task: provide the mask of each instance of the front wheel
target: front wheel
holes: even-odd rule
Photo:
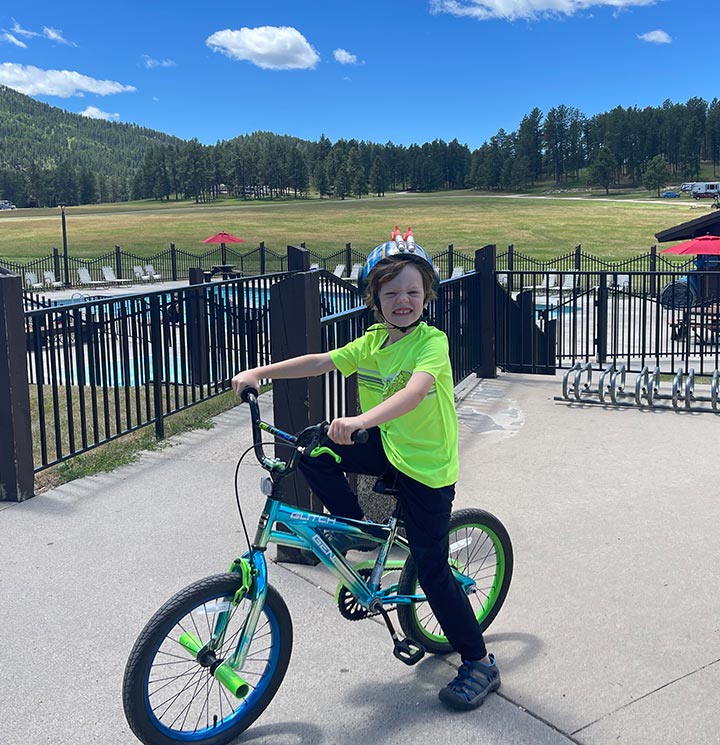
[[[218,745],[231,741],[255,721],[270,703],[285,675],[292,649],[292,623],[287,607],[273,586],[268,586],[266,597],[245,662],[236,672],[249,689],[243,699],[236,697],[211,672],[235,650],[254,601],[244,596],[234,601],[243,581],[238,574],[222,574],[199,580],[178,593],[156,612],[139,636],[128,659],[123,682],[123,700],[126,718],[135,735],[146,745],[175,745],[187,742]],[[194,654],[187,647],[195,645],[206,651],[214,633],[224,625],[223,641],[210,652]]]
[[[500,521],[488,512],[478,509],[465,509],[452,514],[449,527],[449,562],[452,568],[474,582],[469,598],[481,630],[485,631],[498,613],[506,597],[512,576],[513,564],[513,554],[511,542],[507,531]],[[426,601],[398,606],[398,619],[405,634],[423,645],[427,651],[438,654],[446,654],[452,649],[428,603]],[[422,592],[418,584],[416,567],[412,555],[406,562],[398,584],[398,595],[413,595]]]

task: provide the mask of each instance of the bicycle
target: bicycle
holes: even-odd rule
[[[292,621],[283,597],[269,584],[265,548],[271,543],[310,551],[339,581],[336,597],[340,613],[350,621],[380,615],[391,634],[394,655],[407,665],[415,665],[427,652],[442,654],[452,651],[418,584],[414,562],[403,534],[399,504],[386,523],[370,522],[316,513],[282,502],[279,486],[284,478],[295,471],[300,455],[339,457],[326,444],[327,422],[314,425],[293,436],[262,420],[256,392],[246,388],[241,397],[249,404],[254,444],[240,457],[236,471],[236,499],[249,550],[232,562],[227,573],[201,579],[174,595],[151,617],[135,643],[127,663],[123,683],[123,701],[126,718],[134,734],[146,745],[169,745],[181,741],[217,745],[229,742],[250,726],[268,706],[283,680],[291,655],[293,639]],[[497,518],[481,509],[463,509],[451,515],[449,560],[455,577],[470,598],[480,627],[484,631],[497,615],[505,599],[512,577],[513,555],[509,534]],[[239,464],[252,449],[267,474],[260,484],[266,498],[253,543],[249,539],[237,488]],[[378,543],[378,556],[373,560],[351,564],[333,540],[339,535]],[[287,460],[264,454],[262,432],[270,433],[293,450]],[[387,611],[394,608],[405,639],[397,633]],[[378,491],[393,494],[392,484],[382,479],[375,485]],[[367,439],[367,433],[359,429],[352,437],[357,443]],[[398,581],[382,588],[382,581],[399,572]]]

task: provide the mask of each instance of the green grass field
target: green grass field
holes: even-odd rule
[[[388,237],[394,225],[412,226],[418,243],[436,253],[452,242],[456,249],[468,251],[493,242],[501,249],[512,243],[518,251],[543,259],[565,254],[580,243],[586,252],[610,259],[623,259],[646,251],[655,241],[654,233],[710,212],[709,202],[697,202],[687,197],[669,200],[657,199],[644,190],[606,196],[603,190],[582,189],[513,196],[466,191],[425,194],[389,194],[384,197],[266,201],[219,200],[211,204],[141,202],[66,208],[68,245],[70,256],[93,258],[111,251],[116,244],[128,251],[147,257],[168,248],[171,242],[183,250],[198,254],[211,247],[201,244],[202,239],[224,229],[248,241],[237,248],[253,249],[261,240],[272,250],[284,252],[286,245],[304,243],[320,255],[334,253],[350,241],[357,250],[366,251]],[[0,213],[0,258],[22,261],[49,255],[54,247],[62,248],[61,223],[59,209],[22,209]]]

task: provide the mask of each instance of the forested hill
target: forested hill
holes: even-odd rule
[[[141,164],[148,150],[159,145],[173,145],[183,142],[177,138],[135,125],[95,119],[71,113],[38,101],[7,87],[0,86],[0,197],[13,199],[19,204],[51,204],[62,199],[71,203],[63,191],[78,187],[83,173],[89,186],[88,174],[94,174],[95,190],[100,192],[93,201],[106,201],[107,197],[126,198],[132,176]],[[67,178],[72,184],[62,185]]]

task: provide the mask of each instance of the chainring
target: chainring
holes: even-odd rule
[[[337,595],[338,608],[342,616],[348,620],[355,621],[378,615],[380,612],[372,612],[362,606],[357,599],[346,587],[342,586]],[[370,578],[372,572],[372,568],[362,568],[357,570],[359,575],[366,581]]]

